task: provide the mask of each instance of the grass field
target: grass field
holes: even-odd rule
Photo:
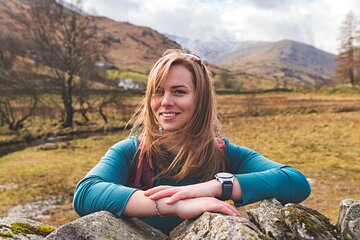
[[[360,199],[360,162],[360,113],[358,109],[360,105],[360,96],[355,94],[350,96],[336,95],[296,94],[272,94],[268,95],[226,95],[217,97],[223,124],[222,135],[228,137],[232,142],[249,147],[276,161],[296,167],[310,179],[312,187],[312,194],[304,203],[316,209],[330,218],[332,222],[336,224],[340,200],[345,199]],[[71,199],[74,188],[77,182],[99,159],[112,144],[126,137],[128,133],[123,132],[60,143],[58,149],[46,151],[41,150],[37,147],[30,147],[24,150],[13,153],[0,158],[0,216],[6,216],[8,208],[21,204],[46,199],[52,196],[60,196],[64,199],[63,203],[49,211],[50,218],[41,220],[57,226],[74,219],[78,217],[67,200]]]

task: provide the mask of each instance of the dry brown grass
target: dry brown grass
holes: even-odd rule
[[[286,94],[282,95],[242,96],[222,96],[218,97],[220,110],[224,114],[222,135],[227,136],[232,142],[249,147],[276,161],[296,167],[312,180],[312,193],[305,203],[325,214],[335,223],[337,219],[339,202],[346,198],[360,199],[360,177],[358,173],[360,169],[360,111],[348,112],[337,111],[337,109],[358,106],[360,97],[340,97]],[[110,135],[70,141],[70,146],[49,151],[39,151],[35,146],[0,158],[0,186],[11,183],[16,184],[17,188],[0,190],[0,215],[6,215],[7,209],[13,206],[43,199],[56,195],[71,197],[76,183],[98,160],[112,144],[126,137],[127,133],[118,133]],[[77,218],[69,203],[65,203],[50,211],[51,218],[43,221],[57,226]]]

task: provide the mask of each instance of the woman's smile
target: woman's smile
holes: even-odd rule
[[[175,119],[176,116],[180,114],[180,113],[167,112],[165,113],[160,113],[160,116],[166,121],[170,121],[174,119]]]

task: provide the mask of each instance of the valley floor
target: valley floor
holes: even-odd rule
[[[293,166],[303,172],[310,181],[312,188],[312,194],[304,203],[324,214],[331,219],[332,223],[336,223],[340,201],[344,199],[360,199],[360,174],[360,111],[360,97],[297,95],[287,95],[244,96],[236,95],[218,97],[218,102],[223,124],[222,135],[228,137],[233,142],[253,149],[276,161]],[[47,210],[48,217],[39,220],[58,226],[78,217],[72,208],[70,202],[76,183],[99,159],[111,145],[126,137],[129,132],[122,132],[102,136],[98,136],[58,143],[59,147],[53,150],[41,150],[38,146],[32,147],[0,157],[0,216],[6,216],[10,208],[20,204],[49,199],[54,196],[59,197],[59,205]]]

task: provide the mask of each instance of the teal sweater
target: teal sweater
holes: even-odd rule
[[[310,195],[310,187],[308,182],[304,176],[294,168],[271,161],[260,154],[250,149],[230,143],[228,139],[224,138],[226,148],[227,170],[235,175],[241,185],[242,193],[242,200],[234,203],[238,206],[249,204],[261,200],[269,198],[275,198],[284,204],[291,202],[296,203],[304,200]],[[110,148],[100,161],[78,184],[75,190],[73,204],[76,211],[80,216],[103,210],[111,212],[120,218],[130,197],[137,189],[125,185],[134,166],[136,152],[138,147],[137,137],[131,137],[127,139],[119,142]],[[165,233],[168,233],[183,220],[175,216],[160,217],[156,216],[140,218],[145,222],[152,226],[161,230]],[[162,185],[186,185],[199,183],[199,179],[185,179],[177,182],[164,178],[160,178],[155,180],[155,186]]]

